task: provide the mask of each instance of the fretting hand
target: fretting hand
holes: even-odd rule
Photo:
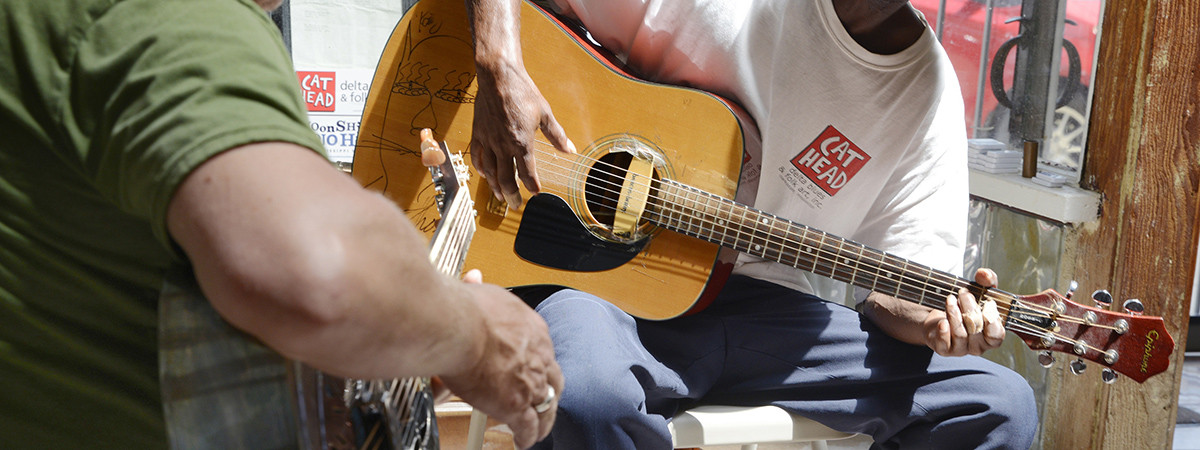
[[[1005,333],[1001,320],[994,311],[984,311],[973,295],[967,289],[963,288],[956,295],[947,295],[945,311],[931,310],[923,323],[926,334],[926,345],[939,354],[945,356],[980,355],[985,351],[999,346],[1003,341]],[[975,274],[975,282],[985,287],[994,287],[997,282],[997,275],[989,269],[978,269]]]

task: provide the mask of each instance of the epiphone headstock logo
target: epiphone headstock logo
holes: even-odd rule
[[[1144,350],[1140,370],[1143,374],[1147,372],[1150,358],[1154,347],[1154,343],[1160,335],[1156,330],[1151,330],[1147,335],[1146,341],[1144,345]]]

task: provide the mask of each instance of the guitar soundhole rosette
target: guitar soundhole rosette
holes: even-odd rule
[[[586,175],[574,189],[578,195],[571,195],[572,206],[575,211],[587,211],[586,217],[581,217],[597,237],[614,242],[629,243],[647,238],[658,232],[659,228],[647,219],[654,215],[653,204],[658,193],[658,180],[671,177],[671,168],[659,149],[650,141],[636,135],[621,134],[607,136],[597,141],[582,152],[585,161],[590,161],[591,165],[586,171]],[[616,230],[618,210],[629,169],[635,160],[649,162],[652,172],[649,180],[637,183],[639,188],[647,189],[650,198],[633,231],[625,232]]]

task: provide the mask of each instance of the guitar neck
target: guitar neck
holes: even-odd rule
[[[442,219],[431,240],[430,257],[431,261],[440,272],[452,276],[458,276],[462,271],[468,248],[475,231],[474,210],[474,203],[467,189],[458,189],[445,209]]]
[[[648,219],[662,227],[742,252],[908,301],[943,310],[947,295],[957,292],[960,287],[966,287],[980,299],[985,293],[983,288],[967,280],[863,245],[735,202],[671,180],[661,180],[658,184],[658,193],[650,201]]]

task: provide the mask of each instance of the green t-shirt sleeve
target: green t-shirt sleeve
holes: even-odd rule
[[[263,11],[250,0],[124,0],[109,10],[86,31],[71,73],[69,102],[64,105],[67,133],[74,141],[69,147],[79,152],[80,170],[95,183],[101,194],[130,214],[148,219],[159,242],[171,249],[165,222],[166,209],[174,191],[189,173],[213,155],[244,144],[273,141],[291,142],[323,153],[320,139],[309,127],[296,76],[278,30]]]

